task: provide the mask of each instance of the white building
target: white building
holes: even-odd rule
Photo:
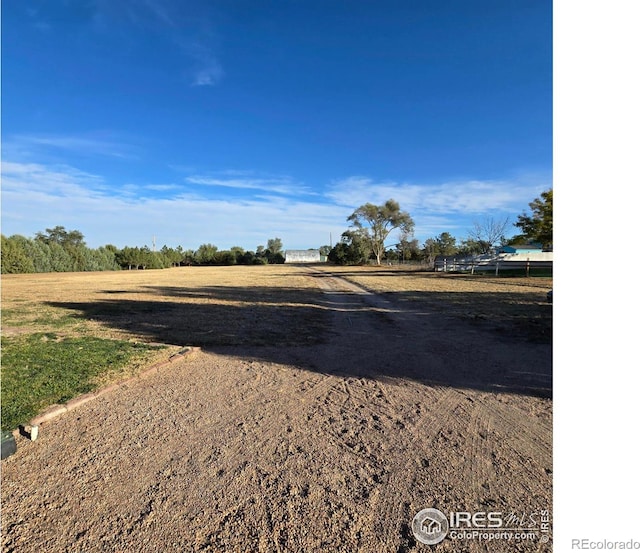
[[[306,250],[285,250],[285,263],[319,263],[323,261],[321,258],[320,251],[317,249],[310,249]]]

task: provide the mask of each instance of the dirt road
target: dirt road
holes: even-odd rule
[[[20,442],[18,453],[2,462],[2,552],[11,552],[282,551],[400,552],[405,551],[551,551],[551,545],[540,540],[541,512],[552,509],[552,457],[551,346],[509,339],[423,309],[394,305],[328,272],[310,270],[309,277],[324,291],[321,309],[331,310],[333,331],[324,343],[303,347],[222,347],[198,352],[148,378],[132,382],[43,426],[37,442]],[[417,542],[411,530],[413,515],[428,506],[448,512],[500,512],[506,528],[535,528],[533,539],[494,540],[456,539],[450,535],[434,547]]]

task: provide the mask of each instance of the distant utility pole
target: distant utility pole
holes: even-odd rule
[[[152,241],[152,251],[155,252],[156,250],[156,237],[154,234]]]

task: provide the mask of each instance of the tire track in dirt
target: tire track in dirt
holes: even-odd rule
[[[474,407],[467,429],[467,433],[471,441],[470,453],[468,457],[469,472],[472,476],[473,491],[477,501],[481,505],[492,507],[496,505],[495,497],[499,492],[499,486],[491,460],[491,447],[490,442],[492,420],[487,411],[478,407]]]
[[[487,411],[491,411],[492,415],[500,424],[500,429],[504,436],[513,444],[514,448],[532,457],[542,466],[550,469],[552,454],[552,428],[550,423],[542,422],[534,426],[530,422],[530,415],[517,408],[504,406],[500,402],[494,401],[489,405],[487,401],[480,397],[479,401]]]
[[[374,508],[381,518],[386,521],[385,527],[378,529],[376,536],[380,550],[393,550],[398,547],[397,536],[404,534],[405,547],[411,542],[406,533],[407,523],[420,508],[420,500],[425,501],[423,494],[427,489],[430,496],[430,504],[437,506],[441,498],[438,484],[432,472],[437,463],[435,459],[434,443],[441,431],[449,427],[453,412],[463,399],[455,390],[438,390],[429,403],[429,409],[416,418],[412,425],[403,421],[400,428],[390,429],[404,436],[402,445],[398,444],[405,453],[393,458],[388,470],[388,475],[384,482],[383,492],[379,497]]]
[[[524,473],[525,477],[548,485],[547,494],[529,489],[533,496],[543,501],[542,508],[549,508],[551,482],[542,478],[540,473],[530,467],[532,461],[544,465],[550,462],[551,423],[532,424],[532,418],[510,402],[507,406],[496,400],[496,395],[435,386],[430,388],[431,402],[422,417],[414,417],[407,429],[413,437],[412,448],[408,452],[425,454],[407,460],[403,463],[397,461],[388,467],[384,485],[385,493],[377,494],[375,510],[387,521],[385,532],[378,534],[378,545],[386,550],[397,544],[397,536],[402,535],[411,514],[407,507],[415,508],[411,502],[413,489],[420,487],[420,482],[429,482],[431,500],[427,506],[450,506],[455,502],[455,494],[438,484],[434,474],[446,481],[446,475],[433,469],[439,464],[441,450],[447,450],[446,457],[456,456],[467,461],[462,471],[470,478],[466,497],[460,497],[458,508],[465,509],[490,510],[499,507],[505,510],[514,509],[502,488],[501,482],[514,478],[514,472]],[[350,289],[402,330],[407,337],[415,336],[415,319],[406,309],[402,310],[356,285],[335,277],[323,277],[322,281],[324,290]],[[376,380],[376,385],[390,405],[368,404],[383,416],[390,412],[395,419],[401,413],[407,398],[402,396],[390,401],[396,395],[383,392],[390,385]],[[504,440],[513,453],[507,464],[496,456],[497,444]],[[404,532],[402,549],[411,546],[412,538]],[[469,551],[487,551],[481,544],[471,544]],[[335,404],[344,406],[354,394],[350,392],[346,398]],[[530,502],[532,511],[541,506]],[[344,387],[351,386],[353,381],[347,379]],[[444,458],[440,465],[447,465]],[[392,432],[399,429],[389,428]]]
[[[403,535],[406,543],[412,540],[405,535],[409,514],[407,501],[418,478],[417,469],[428,466],[429,450],[436,436],[447,423],[457,405],[464,400],[464,395],[454,389],[421,387],[427,403],[418,403],[424,408],[411,416],[414,420],[404,420],[406,397],[394,399],[400,387],[397,382],[383,383],[376,379],[345,376],[340,386],[330,388],[318,411],[318,417],[324,417],[328,424],[327,434],[331,444],[358,459],[367,474],[363,477],[365,484],[360,483],[362,494],[370,499],[372,511],[385,522],[384,526],[374,524],[377,538],[371,545],[373,549],[387,550],[398,535]],[[335,303],[350,306],[343,311],[336,309],[336,327],[343,326],[343,332],[361,335],[371,333],[371,306],[367,317],[353,317],[353,293],[362,302],[374,307],[386,319],[394,310],[393,306],[376,298],[369,292],[339,278],[322,276],[320,280],[322,287]],[[384,439],[391,434],[402,437],[402,448],[409,453],[399,463],[384,444]],[[398,509],[398,505],[405,505],[404,509]],[[362,306],[355,312],[361,314]],[[390,525],[396,530],[389,532]],[[420,453],[417,460],[415,452]]]

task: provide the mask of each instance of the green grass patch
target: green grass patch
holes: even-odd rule
[[[49,312],[46,312],[33,321],[34,326],[35,325],[57,329],[80,324],[79,323],[80,318],[76,314],[62,313],[58,311],[53,311]]]
[[[60,329],[65,327],[69,327],[82,325],[83,322],[77,314],[60,309],[48,309],[38,305],[27,305],[23,310],[15,309],[7,309],[3,308],[2,315],[2,319],[3,327],[9,327],[26,328],[43,331],[50,329]]]
[[[2,356],[1,423],[2,429],[10,430],[28,421],[49,405],[65,402],[79,395],[96,389],[100,383],[100,378],[108,374],[116,374],[137,360],[145,358],[149,353],[163,347],[118,340],[112,340],[93,337],[74,337],[60,338],[54,333],[36,333],[30,335],[2,338]]]
[[[2,320],[3,326],[8,325],[13,325],[20,321],[22,321],[24,318],[21,311],[17,309],[11,309],[4,307],[2,309]]]

